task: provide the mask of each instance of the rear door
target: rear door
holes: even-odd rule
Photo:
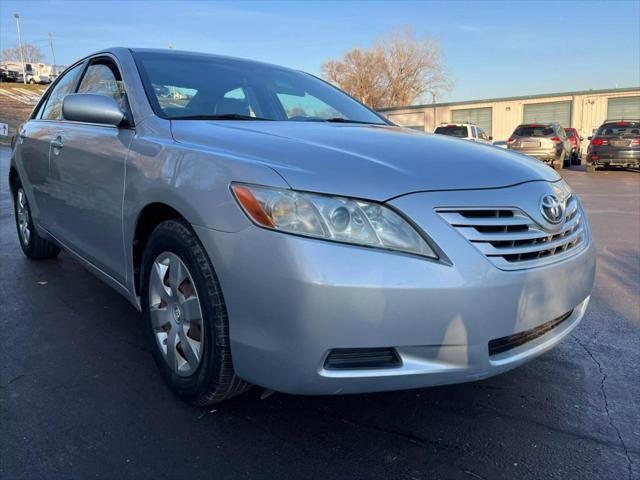
[[[51,156],[51,181],[58,186],[55,196],[56,217],[59,221],[61,239],[84,258],[122,284],[125,278],[122,215],[126,156],[135,131],[131,126],[118,127],[107,125],[67,121],[58,139],[60,143],[59,153]],[[103,56],[91,60],[79,83],[77,93],[92,93],[112,96],[131,119],[124,85],[115,58]]]
[[[48,181],[50,170],[50,156],[51,144],[55,139],[62,126],[62,102],[65,96],[73,91],[82,68],[82,63],[65,72],[49,90],[30,120],[24,124],[18,133],[17,138],[18,146],[16,150],[17,161],[30,204],[34,220],[49,231],[55,231],[56,220],[50,209],[52,192],[56,187]]]

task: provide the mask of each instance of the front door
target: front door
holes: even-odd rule
[[[57,233],[62,241],[87,260],[120,283],[125,283],[125,261],[122,218],[125,175],[125,164],[129,147],[135,132],[131,127],[93,124],[78,122],[65,122],[64,129],[60,132],[51,150],[50,183],[57,185],[53,207],[57,210],[53,213],[58,220]],[[113,96],[126,112],[126,98],[120,74],[113,60],[105,57],[91,61],[79,84],[78,93],[93,93]]]

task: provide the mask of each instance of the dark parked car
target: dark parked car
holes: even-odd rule
[[[569,127],[565,129],[568,139],[572,145],[571,156],[571,165],[581,165],[581,143],[584,139],[579,135],[578,131],[574,128]]]
[[[517,127],[512,135],[507,142],[508,148],[536,158],[547,164],[555,169],[561,169],[571,156],[571,144],[563,127],[555,121],[551,123],[537,124],[522,124]]]
[[[0,69],[0,77],[2,82],[17,82],[18,72],[12,70],[8,70],[4,68]]]
[[[629,167],[640,166],[640,120],[635,119],[633,120],[607,120],[602,124],[593,137],[588,137],[591,141],[588,148],[587,159],[589,163],[595,167]]]

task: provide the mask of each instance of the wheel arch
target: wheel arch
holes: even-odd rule
[[[12,195],[12,198],[14,198],[19,184],[20,183],[20,179],[19,174],[16,167],[12,164],[9,171],[9,185],[10,191]]]
[[[186,217],[175,208],[165,203],[159,202],[154,202],[146,205],[140,212],[137,218],[131,247],[133,274],[134,291],[136,296],[140,296],[140,275],[144,250],[153,231],[162,222],[173,219],[183,219],[189,223]]]

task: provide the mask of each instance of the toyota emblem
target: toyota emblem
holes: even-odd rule
[[[542,197],[540,201],[540,206],[541,212],[543,216],[549,223],[553,224],[557,224],[561,223],[564,217],[564,205],[555,195],[551,194],[547,194]]]

